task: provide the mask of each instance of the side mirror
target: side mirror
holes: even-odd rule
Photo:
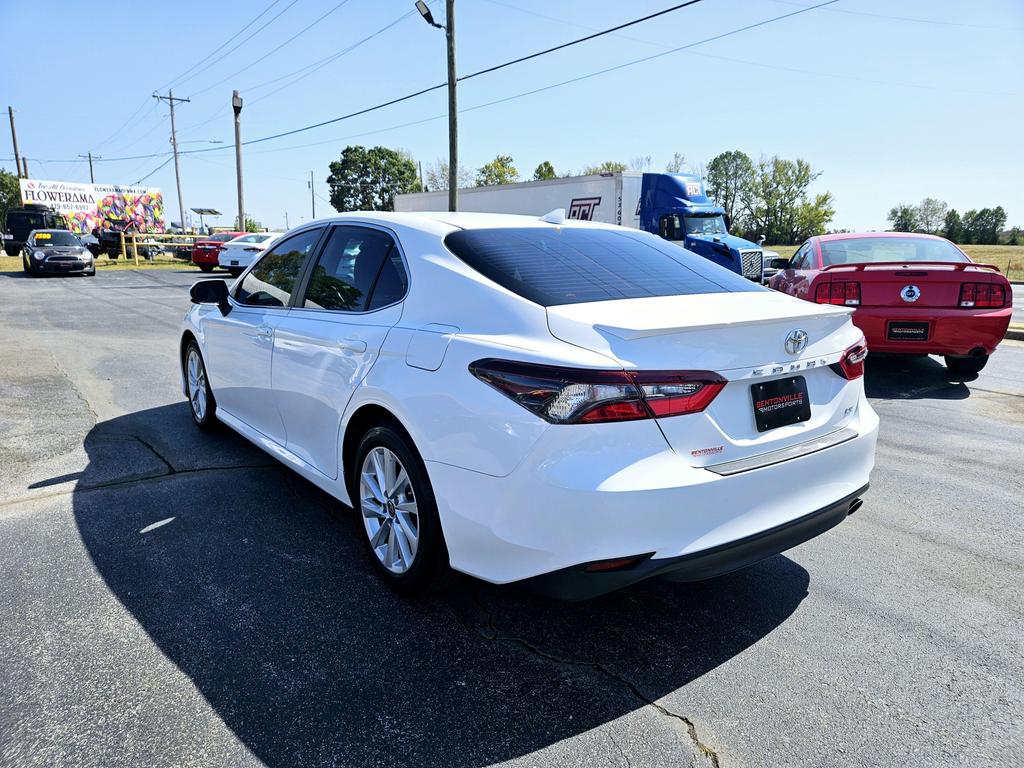
[[[223,307],[227,305],[228,293],[228,287],[225,280],[215,279],[197,282],[193,284],[190,290],[191,302],[195,304],[216,304]]]
[[[778,257],[770,260],[768,264],[769,268],[782,271],[786,270],[790,268],[790,259],[782,257]]]

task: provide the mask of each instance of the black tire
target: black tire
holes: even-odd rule
[[[197,342],[193,339],[187,345],[182,361],[190,413],[194,422],[199,429],[206,431],[213,429],[218,423],[215,416],[217,407],[215,398],[210,387],[205,367],[205,363]],[[192,377],[190,373],[191,358],[194,353],[198,364],[197,372],[201,372],[201,376],[196,376],[200,380],[205,394],[205,399],[202,409],[198,405],[202,398],[194,398]]]
[[[990,357],[986,354],[967,357],[957,357],[945,356],[944,360],[947,368],[952,373],[959,376],[976,375],[984,368]]]
[[[5,251],[6,255],[11,257],[19,255],[20,250],[16,248],[9,247],[5,247]]]
[[[232,277],[236,278],[241,275],[244,269],[236,267],[229,267],[228,270]]]
[[[205,273],[209,273],[213,271],[213,265],[205,264],[198,265],[200,270]]]
[[[356,452],[354,464],[349,468],[349,489],[359,521],[358,526],[372,566],[379,577],[395,590],[408,594],[418,595],[441,589],[451,581],[452,574],[434,495],[424,463],[406,435],[394,425],[385,423],[371,428],[363,437]],[[371,512],[364,516],[364,503],[360,489],[361,470],[370,452],[383,447],[395,456],[408,477],[412,499],[415,503],[418,533],[415,551],[411,563],[403,573],[397,573],[387,568],[371,543],[371,534],[366,519],[378,520]]]

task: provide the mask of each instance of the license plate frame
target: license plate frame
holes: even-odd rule
[[[917,342],[928,341],[930,337],[930,323],[926,321],[888,321],[886,328],[886,338],[888,341],[905,342]]]
[[[805,376],[789,376],[751,384],[750,389],[753,414],[758,432],[761,433],[782,427],[805,422],[811,418],[811,408]]]

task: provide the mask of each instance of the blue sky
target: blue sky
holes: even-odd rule
[[[835,228],[884,228],[891,205],[937,196],[960,210],[1002,204],[1012,224],[1024,225],[1024,4],[1019,0],[842,0],[829,6],[578,82],[460,114],[461,161],[471,171],[499,154],[510,154],[525,177],[544,159],[563,172],[604,160],[651,156],[656,171],[677,151],[698,164],[725,150],[805,159],[823,173],[813,190],[830,190],[836,198]],[[236,207],[230,100],[233,87],[244,96],[243,139],[253,139],[339,116],[445,80],[444,35],[411,13],[412,0],[349,0],[338,8],[339,0],[280,0],[231,44],[226,42],[272,0],[123,4],[121,14],[92,3],[0,0],[6,36],[2,104],[15,107],[21,149],[35,178],[88,181],[88,167],[75,156],[90,150],[109,158],[169,152],[167,108],[148,96],[174,82],[175,95],[193,99],[176,110],[182,150],[217,147],[203,142],[224,141],[222,149],[182,157],[183,196],[188,207],[213,207],[229,213],[219,223],[229,224]],[[246,208],[270,228],[310,219],[309,170],[314,172],[318,216],[328,212],[327,166],[349,142],[405,149],[427,166],[447,156],[446,95],[440,91],[313,131],[245,147]],[[815,4],[812,0],[705,0],[691,8],[459,85],[462,110],[665,51]],[[673,5],[672,0],[457,0],[458,66],[463,74]],[[96,163],[96,182],[133,183],[165,162],[161,157]],[[178,210],[171,162],[145,182],[163,188],[169,212]],[[396,21],[392,27],[303,77],[316,64]],[[0,165],[13,169],[9,139],[0,140]],[[230,49],[278,13],[279,17],[235,50]],[[323,15],[328,15],[288,44],[281,44]],[[443,2],[433,2],[436,17],[443,16]]]

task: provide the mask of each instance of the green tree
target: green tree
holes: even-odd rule
[[[393,210],[395,195],[419,191],[420,187],[414,162],[406,153],[379,146],[370,148],[357,145],[344,148],[339,160],[330,163],[327,183],[330,189],[330,201],[337,211],[371,210]]]
[[[890,209],[887,217],[891,224],[894,231],[901,232],[914,232],[919,226],[919,216],[917,206],[905,204],[900,204]]]
[[[557,178],[557,174],[552,164],[548,161],[542,161],[536,168],[533,174],[533,180],[538,181],[553,179]]]
[[[476,186],[488,186],[515,183],[520,179],[512,157],[507,155],[498,155],[491,161],[477,169],[476,180]]]
[[[665,170],[668,173],[682,173],[686,167],[686,159],[684,154],[675,151],[672,158],[666,163]]]
[[[597,165],[587,166],[581,171],[581,175],[597,175],[605,173],[615,173],[627,170],[626,163],[617,161],[607,160]]]
[[[955,243],[961,242],[962,234],[962,224],[960,214],[954,209],[949,209],[945,215],[943,225],[943,236]]]
[[[1015,226],[1010,229],[1008,237],[1007,244],[1014,246],[1019,245],[1021,240],[1021,231],[1020,227]]]
[[[930,233],[935,233],[939,231],[949,208],[946,202],[932,198],[926,197],[918,204],[917,209],[918,227]]]
[[[707,186],[712,197],[724,207],[732,227],[741,228],[738,216],[742,209],[742,200],[748,197],[754,180],[755,172],[754,164],[745,153],[737,150],[722,153],[711,160],[707,167]]]
[[[254,219],[246,215],[245,220],[244,232],[259,232],[262,228],[260,224]]]
[[[18,178],[15,174],[9,172],[5,169],[0,169],[0,222],[6,221],[7,210],[19,206],[21,202],[20,193],[20,188]]]
[[[775,156],[770,158],[762,158],[756,165],[751,183],[741,199],[747,229],[752,239],[762,234],[770,243],[785,244],[797,242],[799,237],[821,232],[833,216],[832,197],[828,192],[808,201],[807,190],[811,183],[820,176],[820,172],[814,172],[809,163],[801,159],[787,160]]]

